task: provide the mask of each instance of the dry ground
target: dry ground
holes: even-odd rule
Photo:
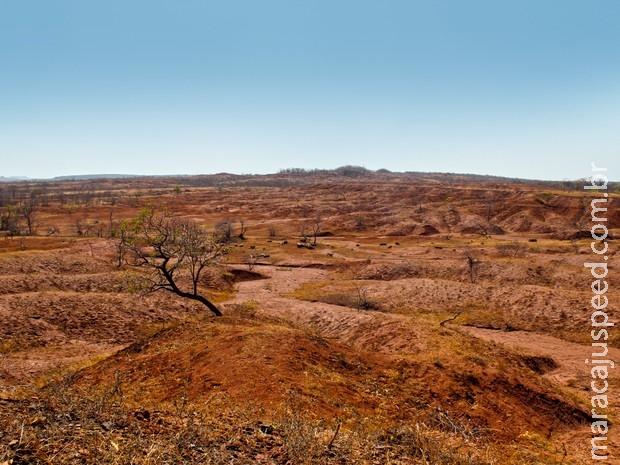
[[[589,222],[589,194],[552,185],[442,175],[321,173],[299,176],[288,174],[270,176],[121,180],[1,186],[2,199],[38,190],[37,235],[0,238],[0,463],[186,463],[519,464],[588,463],[589,436],[588,355],[591,279],[582,264],[592,258],[587,238],[579,239]],[[225,316],[213,319],[199,306],[165,294],[142,295],[131,292],[127,266],[118,267],[114,238],[108,238],[118,221],[134,216],[147,204],[165,205],[174,213],[212,228],[218,221],[244,219],[249,229],[222,267],[202,283],[206,292],[220,304]],[[615,319],[620,294],[614,265],[615,245],[610,240],[609,313]],[[319,224],[321,229],[315,249],[297,247],[301,232]],[[612,202],[608,211],[610,231],[617,236],[619,215]],[[464,253],[469,250],[479,263],[472,280]],[[230,272],[247,268],[247,254],[260,256],[251,273]],[[611,331],[611,357],[617,360],[620,338]],[[612,371],[609,392],[620,392],[619,376]],[[609,433],[613,464],[618,434]],[[612,395],[612,421],[618,416],[617,395]]]

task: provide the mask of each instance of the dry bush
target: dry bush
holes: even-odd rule
[[[232,237],[234,233],[234,221],[228,218],[222,220],[216,224],[214,231],[214,236],[219,242],[224,243],[228,243],[232,241]]]
[[[461,452],[463,441],[454,441],[455,434],[442,432],[421,422],[412,424],[395,421],[379,416],[373,419],[357,419],[344,423],[342,419],[336,418],[330,421],[309,420],[300,406],[288,408],[280,423],[286,457],[293,463],[301,465],[328,464],[360,464],[375,463],[441,465],[474,465],[493,464],[493,460],[484,460],[476,456],[471,452]],[[475,435],[459,431],[457,435],[468,434],[468,439],[475,440]]]
[[[356,287],[343,290],[339,290],[329,291],[325,289],[307,287],[300,292],[295,292],[292,296],[313,302],[322,302],[328,304],[351,308],[359,310],[370,310],[381,311],[382,307],[380,303],[368,296],[368,289],[364,287]]]
[[[497,244],[496,249],[501,256],[512,258],[521,258],[525,256],[527,249],[526,244],[516,240],[512,241],[512,242],[504,244]]]

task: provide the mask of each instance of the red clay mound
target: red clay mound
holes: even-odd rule
[[[270,411],[281,408],[294,389],[308,415],[320,417],[355,415],[370,416],[380,411],[404,421],[439,421],[441,415],[449,415],[468,427],[483,431],[493,431],[496,437],[514,438],[529,429],[566,430],[587,422],[587,413],[563,397],[547,391],[537,374],[521,360],[513,359],[509,370],[497,369],[479,361],[463,371],[463,361],[456,361],[454,366],[430,361],[407,361],[390,355],[357,351],[349,346],[282,325],[225,316],[219,321],[187,323],[162,331],[121,351],[114,356],[78,373],[74,380],[81,387],[101,387],[120,377],[125,395],[141,404],[169,402],[184,398],[188,401],[205,401],[215,394],[225,394],[239,405],[250,403]],[[505,423],[505,404],[515,406],[510,423]]]

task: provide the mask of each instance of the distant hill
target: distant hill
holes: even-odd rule
[[[393,182],[406,179],[415,182],[449,185],[459,184],[476,185],[483,183],[492,183],[504,185],[514,185],[519,184],[568,190],[582,190],[585,179],[559,181],[512,178],[490,175],[459,173],[421,172],[410,171],[404,172],[393,172],[386,169],[370,170],[360,166],[348,165],[333,169],[315,169],[293,168],[281,169],[277,173],[263,174],[238,174],[222,172],[215,174],[180,174],[158,175],[116,174],[82,174],[57,176],[52,178],[34,178],[23,176],[0,177],[0,183],[23,182],[33,183],[62,182],[83,182],[90,183],[108,180],[115,184],[139,181],[144,188],[148,185],[172,184],[185,187],[233,187],[241,185],[250,186],[280,187],[330,182],[356,181]],[[617,182],[610,180],[609,185],[611,190],[617,189]]]
[[[109,179],[122,179],[143,177],[139,175],[121,174],[91,174],[89,175],[75,175],[59,176],[50,179],[53,181],[77,181],[86,180]]]

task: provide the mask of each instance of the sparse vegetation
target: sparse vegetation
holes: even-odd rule
[[[583,213],[591,198],[564,185],[451,175],[375,172],[354,166],[335,170],[285,170],[273,176],[230,175],[0,184],[1,243],[0,247],[0,463],[147,463],[365,464],[582,464],[583,444],[574,438],[588,436],[588,367],[570,363],[588,340],[588,317],[581,311],[590,287],[581,288],[583,261],[576,253],[581,242],[574,228],[588,232]],[[199,298],[179,299],[165,273],[184,294],[203,296],[225,315],[211,319]],[[36,197],[31,229],[18,206]],[[618,215],[610,208],[607,226],[611,235],[618,235]],[[619,337],[609,333],[610,356],[618,358]],[[169,287],[166,293],[131,293],[135,290]],[[167,213],[149,207],[153,202],[168,205]],[[619,387],[616,373],[610,373],[610,386]],[[610,284],[610,299],[619,299]]]

